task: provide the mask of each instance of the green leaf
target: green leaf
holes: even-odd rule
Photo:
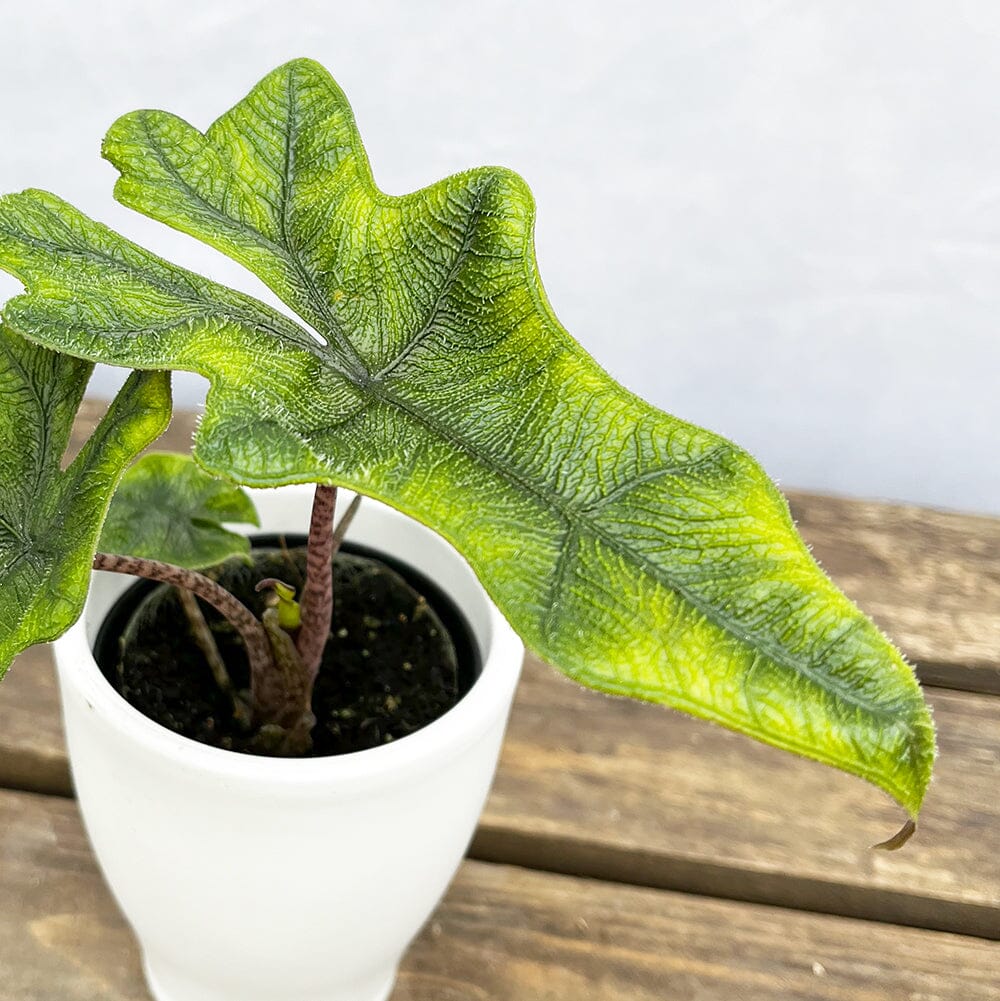
[[[230,482],[205,472],[191,457],[173,453],[157,452],[143,456],[126,473],[115,495],[100,538],[99,548],[105,552],[153,559],[192,569],[202,569],[237,555],[249,562],[250,544],[246,536],[225,529],[221,523],[230,522],[260,525],[256,509],[246,493]]]
[[[320,480],[378,497],[435,528],[461,551],[528,646],[585,685],[678,708],[865,777],[888,791],[915,815],[928,783],[934,752],[933,727],[913,673],[874,625],[825,578],[795,531],[785,502],[752,458],[726,440],[658,411],[614,383],[559,325],[543,293],[533,254],[534,203],[523,180],[499,167],[468,171],[401,198],[377,190],[346,98],[314,62],[296,61],[273,72],[203,135],[175,116],[150,110],[127,115],[112,127],[103,149],[122,174],[115,192],[124,203],[208,242],[254,270],[312,329],[300,328],[259,303],[163,262],[46,194],[29,192],[0,202],[0,262],[25,282],[29,292],[7,305],[7,321],[42,343],[112,364],[197,370],[212,384],[195,457],[205,468],[250,485]]]
[[[164,430],[171,414],[169,375],[162,373],[133,373],[92,436],[65,472],[60,466],[93,365],[34,345],[0,324],[0,678],[18,653],[34,644],[58,638],[80,615],[87,592],[97,539],[113,492],[124,470],[134,457]]]

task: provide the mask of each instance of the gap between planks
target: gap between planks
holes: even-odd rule
[[[900,825],[901,811],[876,789],[850,776],[679,714],[582,690],[529,658],[517,700],[497,780],[471,851],[479,858],[514,862],[554,871],[853,916],[1000,938],[1000,805],[1000,701],[992,696],[928,689],[940,731],[940,756],[916,837],[901,851],[889,853],[869,849]]]
[[[392,1001],[661,1001],[666,997],[696,997],[703,1001],[768,1001],[779,996],[788,1001],[904,1001],[961,998],[965,1001],[999,1001],[1000,946],[978,939],[592,881],[475,861],[465,863],[444,901],[406,955]],[[0,791],[0,888],[5,905],[0,911],[0,1001],[150,1001],[141,977],[136,943],[97,871],[74,803],[66,799]]]

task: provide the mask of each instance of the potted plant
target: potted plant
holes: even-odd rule
[[[911,817],[891,848],[911,834],[935,758],[932,722],[911,669],[871,622],[832,585],[796,533],[784,500],[751,457],[730,442],[658,411],[614,383],[561,328],[543,294],[532,251],[533,200],[521,179],[499,167],[468,171],[401,198],[376,189],[346,98],[321,66],[301,59],[273,71],[204,134],[166,112],[136,111],[112,125],[102,151],[118,170],[117,200],[218,248],[256,273],[301,321],[156,257],[43,191],[0,199],[0,264],[26,286],[3,310],[0,377],[0,662],[67,631],[57,651],[71,759],[84,817],[109,882],[140,937],[152,990],[161,1001],[370,1000],[387,997],[399,956],[442,892],[470,835],[491,777],[517,675],[521,641],[574,680],[604,692],[663,703],[863,777],[894,796]],[[469,620],[484,665],[469,693],[426,727],[353,754],[313,756],[316,734],[347,706],[316,708],[313,685],[345,668],[335,656],[316,673],[341,628],[330,628],[335,487],[366,494],[350,534],[436,579]],[[119,696],[101,673],[91,650],[124,584],[92,568],[150,575],[208,601],[172,596],[172,611],[141,632],[134,617],[112,633],[151,666],[138,685],[155,703],[176,680],[175,662],[149,655],[162,637],[180,638],[222,705],[192,740],[146,718]],[[193,455],[133,461],[169,420],[169,371],[198,371],[211,384]],[[80,456],[61,469],[69,427],[95,361],[135,370]],[[249,551],[221,523],[257,519],[240,485],[252,488],[268,532],[308,532],[307,559],[274,546],[256,571],[297,563],[299,582],[246,569]],[[200,571],[225,554],[228,569]]]

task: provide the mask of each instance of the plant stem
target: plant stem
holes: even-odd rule
[[[275,662],[275,669],[272,677],[274,688],[274,703],[283,705],[282,714],[272,719],[273,726],[262,728],[261,736],[263,743],[273,753],[290,756],[307,756],[312,747],[311,731],[317,720],[311,710],[312,681],[303,669],[301,659],[292,636],[281,627],[278,620],[278,609],[270,607],[263,612],[262,623],[270,638]]]
[[[93,566],[95,570],[134,575],[159,581],[190,591],[210,604],[234,626],[242,637],[250,666],[250,687],[255,719],[269,720],[274,715],[266,700],[269,679],[274,676],[274,661],[270,640],[262,624],[246,606],[216,582],[197,572],[150,559],[97,552],[94,558]]]
[[[249,727],[251,721],[249,708],[234,686],[209,625],[194,594],[186,588],[178,587],[176,593],[190,625],[193,638],[202,652],[218,687],[230,700],[232,707],[234,720],[243,727]]]
[[[348,529],[356,514],[360,505],[362,498],[362,494],[356,494],[347,509],[338,522],[333,532],[332,547],[332,553],[336,553],[339,549]]]
[[[329,634],[332,617],[333,593],[332,563],[333,549],[333,522],[337,491],[335,487],[318,484],[315,491],[307,546],[306,579],[300,602],[302,623],[297,640],[297,647],[310,688],[317,673]]]

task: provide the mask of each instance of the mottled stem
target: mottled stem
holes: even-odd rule
[[[261,694],[268,690],[268,681],[274,674],[274,662],[269,638],[262,624],[247,607],[215,581],[197,572],[150,559],[99,553],[95,555],[93,565],[95,570],[126,574],[155,580],[188,590],[203,599],[227,619],[240,634],[243,640],[250,666],[251,692],[255,718],[267,720],[273,715],[270,706],[260,703]]]
[[[312,682],[303,669],[301,659],[292,636],[280,626],[278,609],[271,607],[264,610],[262,623],[270,638],[275,661],[273,676],[275,704],[282,703],[284,708],[280,716],[274,718],[270,726],[264,727],[260,735],[260,745],[271,753],[286,756],[307,756],[312,748],[311,731],[317,720],[311,710]]]
[[[297,640],[297,649],[310,685],[317,674],[329,634],[332,617],[333,591],[332,565],[333,547],[333,522],[337,491],[333,486],[317,485],[314,497],[307,547],[306,579],[301,598],[301,626]]]
[[[339,550],[348,529],[356,514],[362,499],[362,494],[355,494],[350,504],[345,512],[338,521],[333,533],[333,537],[331,549],[334,554]]]
[[[242,727],[248,727],[251,722],[249,708],[234,686],[209,625],[194,594],[185,587],[175,588],[178,598],[188,620],[194,640],[200,649],[212,674],[217,686],[230,700],[233,711],[233,717]]]

